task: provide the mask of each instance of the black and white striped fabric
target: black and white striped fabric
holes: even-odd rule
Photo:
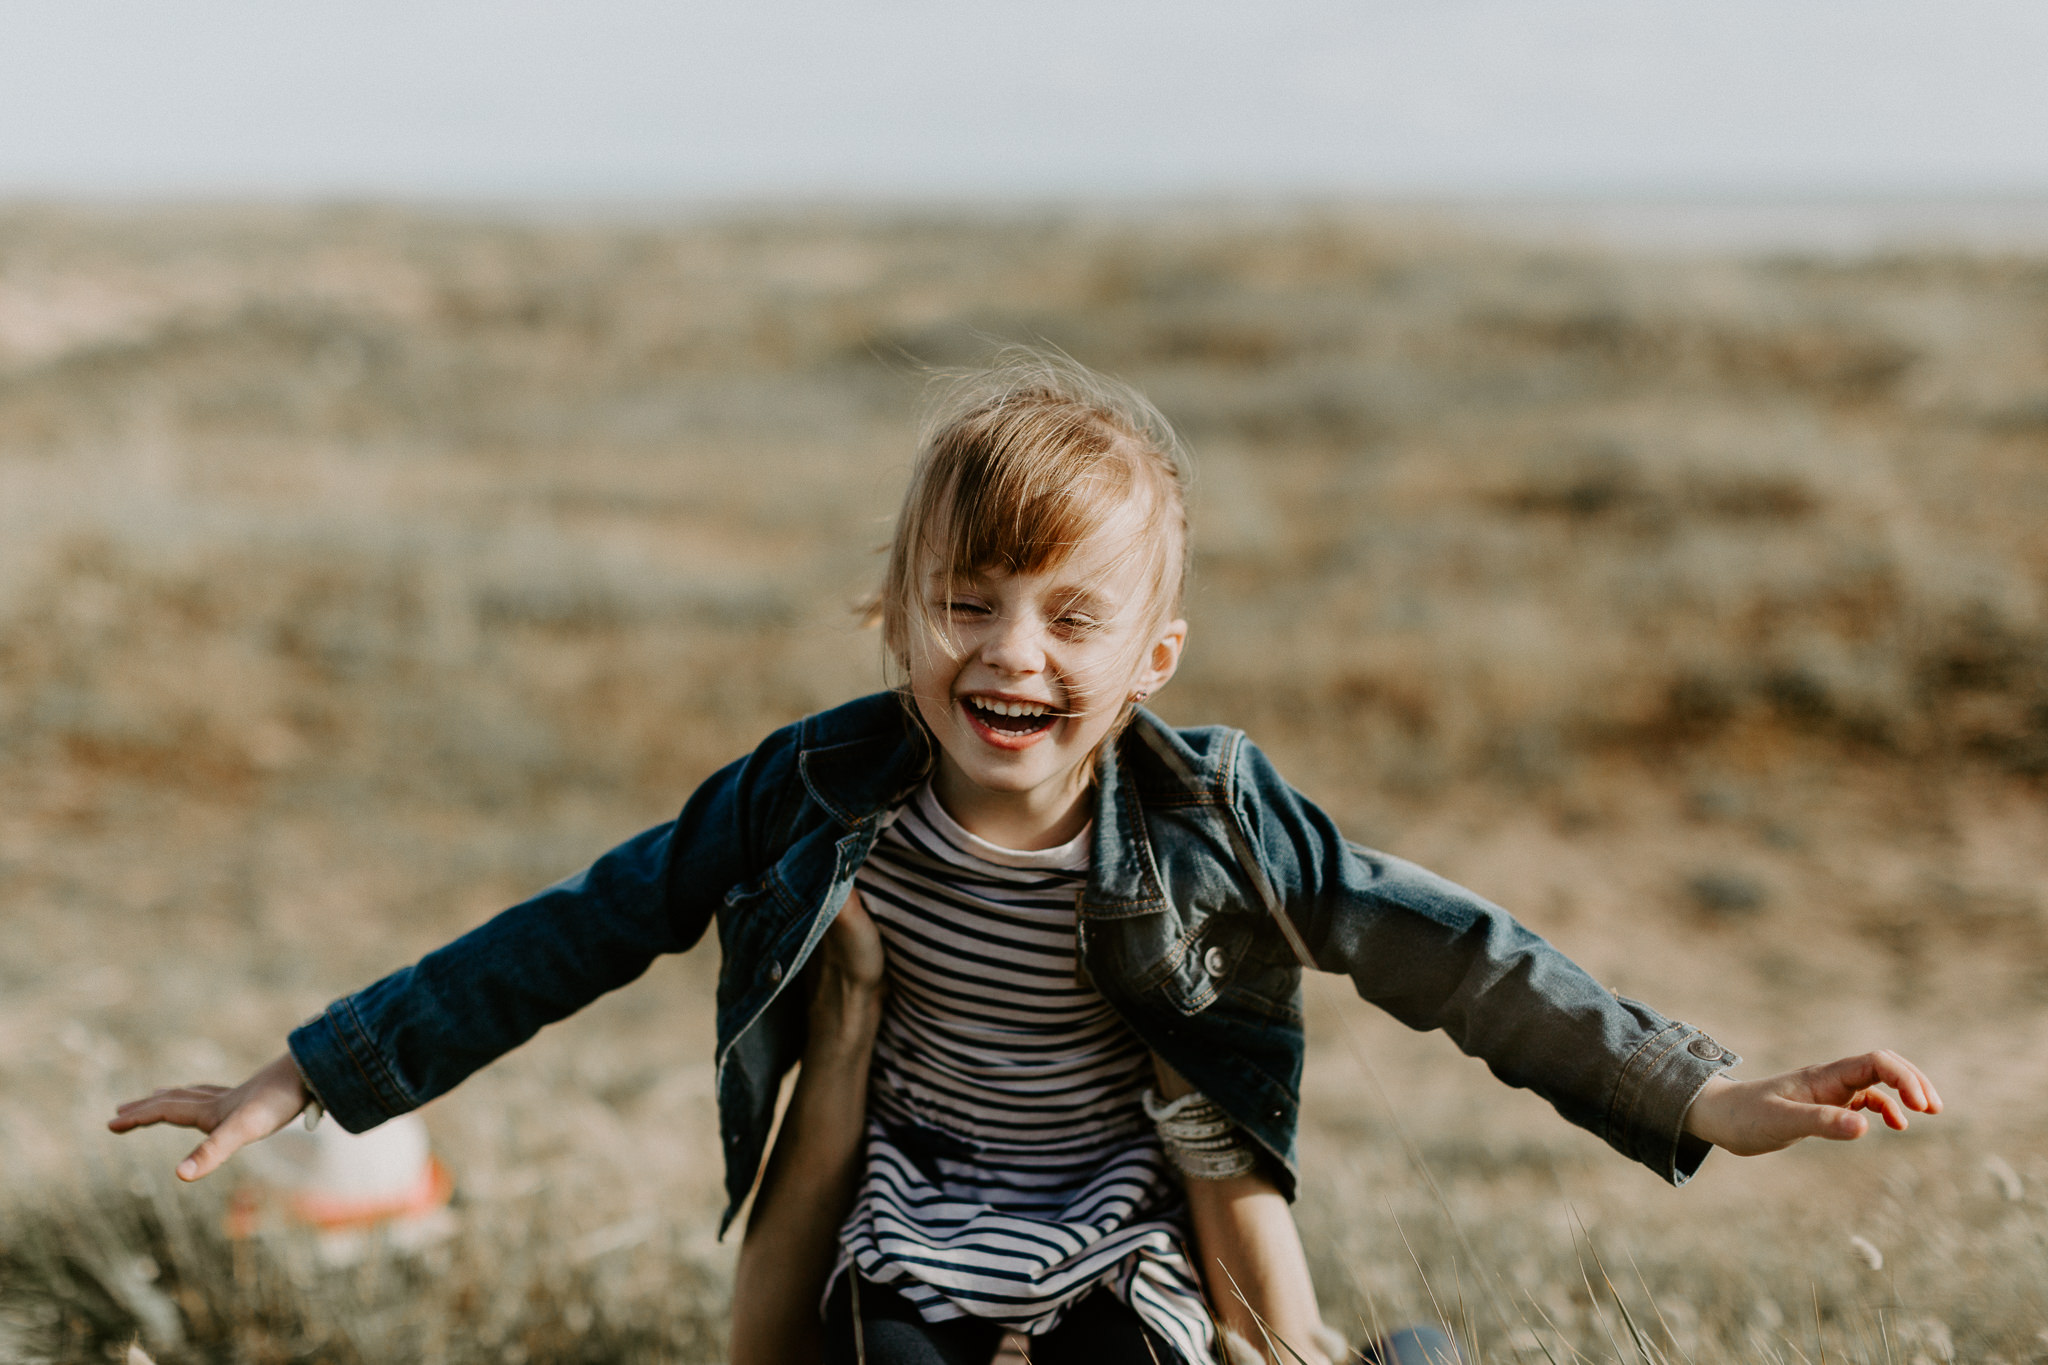
[[[930,1322],[976,1316],[1028,1334],[1049,1331],[1072,1303],[1097,1286],[1108,1287],[1194,1365],[1214,1361],[1213,1333],[1180,1233],[1181,1194],[1139,1098],[1150,1077],[1149,1053],[1095,990],[1076,981],[1075,899],[1086,879],[1088,831],[1062,847],[1033,853],[1002,849],[972,835],[947,815],[928,786],[893,815],[856,880],[886,946],[889,995],[873,1058],[864,1178],[841,1237],[840,1274],[851,1261],[868,1280],[890,1284]]]

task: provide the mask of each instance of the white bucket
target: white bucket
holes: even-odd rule
[[[228,1214],[230,1235],[247,1236],[273,1220],[309,1227],[321,1234],[324,1249],[344,1259],[355,1255],[365,1234],[381,1229],[397,1246],[416,1247],[439,1239],[452,1230],[453,1220],[447,1209],[453,1187],[449,1174],[431,1152],[426,1127],[415,1113],[397,1117],[363,1134],[350,1134],[329,1119],[308,1132],[294,1124],[248,1150],[247,1170],[257,1187],[237,1197]]]

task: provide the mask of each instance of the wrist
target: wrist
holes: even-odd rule
[[[1685,1133],[1716,1146],[1725,1146],[1726,1125],[1723,1121],[1723,1110],[1729,1094],[1737,1084],[1725,1075],[1718,1073],[1709,1077],[1689,1105],[1681,1125]]]
[[[257,1074],[266,1086],[272,1083],[284,1088],[296,1088],[301,1099],[308,1102],[318,1102],[318,1096],[311,1086],[295,1056],[288,1049],[269,1063]]]

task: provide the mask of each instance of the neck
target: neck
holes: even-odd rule
[[[948,814],[969,832],[999,847],[1031,852],[1056,847],[1073,839],[1090,820],[1093,809],[1093,790],[1083,764],[1061,779],[1024,792],[993,791],[975,784],[942,754],[932,780],[936,795]]]

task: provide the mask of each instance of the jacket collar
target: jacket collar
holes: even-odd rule
[[[906,703],[894,693],[878,693],[805,720],[800,728],[798,766],[807,791],[825,810],[850,829],[868,825],[909,797],[932,770],[935,748],[922,724],[913,717]]]
[[[874,826],[883,814],[908,799],[932,771],[936,749],[926,730],[894,693],[880,693],[808,719],[800,731],[798,765],[806,790],[815,801],[850,831]],[[1141,742],[1141,727],[1164,728],[1158,719],[1142,709],[1114,744],[1105,745],[1098,757],[1095,776],[1097,792],[1089,885],[1084,897],[1092,912],[1111,917],[1148,913],[1166,906],[1130,767],[1147,763],[1163,771],[1146,777],[1178,786],[1195,781],[1193,773],[1172,770],[1154,756],[1158,745]]]
[[[1113,744],[1104,745],[1098,757],[1095,774],[1096,798],[1089,884],[1082,899],[1085,906],[1096,917],[1119,917],[1146,914],[1166,907],[1130,763],[1143,760],[1144,745],[1133,742],[1133,733],[1138,727],[1159,724],[1148,712],[1138,715]]]

